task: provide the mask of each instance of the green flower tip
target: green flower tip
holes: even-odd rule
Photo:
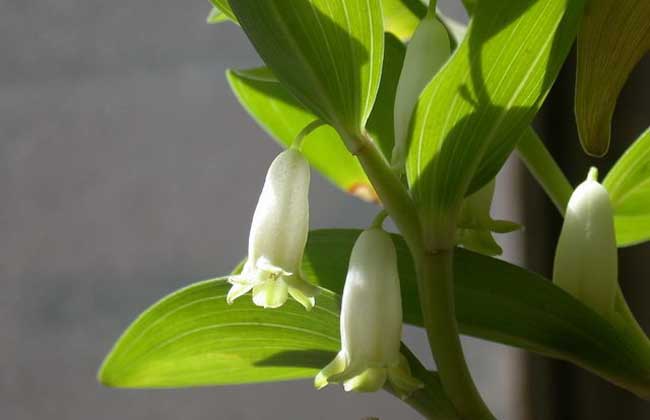
[[[346,392],[375,392],[383,388],[387,380],[399,396],[403,399],[407,398],[414,392],[424,387],[424,383],[412,376],[406,357],[400,354],[398,364],[393,366],[372,367],[364,366],[354,366],[349,360],[344,351],[341,351],[331,363],[321,370],[314,380],[314,384],[317,389],[321,389],[331,383],[342,383]]]
[[[493,233],[509,233],[521,229],[521,225],[516,223],[504,220],[493,220],[490,214],[495,188],[495,179],[486,185],[486,186],[469,196],[464,200],[460,215],[456,239],[457,244],[465,248],[475,252],[490,256],[501,255],[502,249],[493,237]]]

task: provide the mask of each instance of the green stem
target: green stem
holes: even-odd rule
[[[562,215],[564,215],[567,204],[573,192],[573,188],[562,171],[545,146],[532,128],[527,129],[517,146],[517,150],[521,159],[532,174],[542,187]]]
[[[437,253],[429,252],[424,246],[419,218],[414,202],[387,162],[366,134],[347,138],[346,144],[357,145],[354,151],[384,206],[406,241],[413,256],[417,271],[420,300],[425,326],[431,349],[439,370],[440,378],[443,388],[464,420],[493,420],[494,418],[481,398],[473,382],[462,351],[455,314],[453,291],[453,254],[451,250]]]
[[[325,122],[319,119],[313,121],[303,128],[298,134],[292,143],[290,147],[299,150],[301,150],[304,139],[315,130],[324,125],[325,125]]]
[[[377,228],[381,229],[385,220],[388,216],[388,213],[383,208],[375,217],[371,223],[370,227],[368,228]]]
[[[357,148],[354,152],[372,184],[385,209],[405,239],[412,251],[422,249],[419,219],[415,206],[408,192],[393,171],[381,153],[367,135],[359,135],[346,142],[346,144],[356,144]]]
[[[453,250],[444,250],[434,253],[424,252],[415,258],[416,270],[419,278],[425,279],[418,284],[424,323],[431,348],[435,357],[442,385],[457,409],[464,419],[481,420],[491,420],[495,419],[482,399],[473,381],[462,350],[456,317],[453,290]]]
[[[436,16],[436,14],[437,0],[430,0],[429,2],[428,11],[428,15],[432,16],[432,17]]]
[[[426,369],[408,347],[402,344],[400,351],[407,359],[413,375],[424,383],[425,387],[411,394],[402,400],[427,419],[450,420],[461,420],[460,416],[447,396],[437,373]],[[392,394],[400,398],[399,394],[393,390],[388,382],[384,389]]]

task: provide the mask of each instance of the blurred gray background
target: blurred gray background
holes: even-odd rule
[[[308,382],[181,390],[136,391],[103,388],[95,380],[96,370],[115,339],[136,315],[163,295],[193,282],[227,273],[245,253],[249,223],[268,165],[279,149],[248,117],[229,90],[223,74],[227,67],[248,67],[259,62],[241,31],[232,24],[212,26],[203,23],[210,8],[207,0],[184,2],[165,0],[113,1],[107,2],[0,0],[0,290],[0,418],[13,420],[42,419],[356,419],[371,415],[386,419],[417,419],[418,415],[387,394],[346,394],[337,386],[316,392]],[[489,404],[501,420],[522,419],[523,359],[518,351],[468,338],[465,343],[473,372]],[[375,209],[341,193],[315,175],[311,192],[312,228],[366,226]],[[512,160],[500,182],[494,213],[501,218],[523,221],[513,193],[519,185],[512,178],[521,169]],[[508,260],[522,262],[522,232],[503,239]],[[431,365],[423,333],[407,327],[406,340]],[[464,18],[455,0],[439,2],[450,15]]]

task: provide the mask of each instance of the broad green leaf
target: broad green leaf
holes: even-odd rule
[[[582,146],[587,153],[594,156],[604,156],[609,148],[611,133],[611,122],[619,94],[634,67],[650,49],[650,0],[590,0],[587,4],[583,21],[578,37],[577,50],[577,77],[575,106],[576,120]]]
[[[419,0],[381,0],[384,18],[384,28],[386,32],[392,33],[402,41],[407,41],[412,35],[422,18],[426,15],[427,9],[425,5]]]
[[[309,313],[292,300],[279,310],[264,310],[253,306],[249,299],[240,299],[231,308],[225,305],[225,295],[228,288],[223,279],[196,284],[171,295],[141,315],[127,330],[108,356],[99,374],[99,380],[108,385],[126,387],[154,387],[228,384],[312,377],[329,359],[338,348],[337,297],[325,289],[317,299],[317,307]],[[647,340],[621,326],[613,326],[591,310],[541,276],[501,261],[458,249],[454,267],[457,316],[463,333],[523,348],[545,355],[573,362],[645,398],[650,398],[650,347]],[[309,280],[336,293],[341,293],[351,250],[360,230],[324,230],[312,232],[308,241],[303,268]],[[415,273],[406,245],[400,237],[394,236],[398,255],[405,322],[421,326],[422,318],[419,310]]]
[[[604,185],[610,194],[615,214],[615,223],[618,246],[629,246],[650,240],[650,129],[647,129],[626,152],[619,160],[609,173],[604,181]]]
[[[317,117],[302,106],[277,80],[267,68],[245,71],[228,71],[227,76],[232,88],[242,105],[261,126],[275,139],[284,146],[289,146],[300,131]],[[311,164],[333,183],[345,191],[353,194],[367,201],[376,201],[376,195],[366,176],[356,158],[350,154],[333,128],[325,126],[318,129],[307,137],[303,144],[303,151]],[[388,156],[393,146],[393,107],[397,82],[404,55],[404,45],[392,35],[387,34],[385,43],[386,47],[386,57],[377,101],[368,122],[368,130],[383,152]]]
[[[276,381],[310,377],[330,361],[339,349],[338,308],[338,297],[327,290],[322,292],[314,309],[308,313],[298,302],[290,301],[280,310],[265,310],[254,305],[250,299],[239,298],[232,306],[227,304],[225,298],[230,287],[225,278],[197,283],[167,296],[138,317],[118,341],[100,370],[99,380],[106,385],[124,387],[171,387],[234,384],[267,381]]]
[[[289,147],[301,130],[317,118],[292,97],[269,71],[262,75],[260,68],[253,71],[227,71],[227,77],[231,87],[242,105],[269,135],[285,147]],[[376,194],[358,161],[347,149],[334,129],[329,126],[322,126],[307,136],[303,144],[302,151],[312,165],[330,181],[345,191],[367,201],[376,201]]]
[[[419,0],[381,0],[381,5],[383,10],[384,22],[384,30],[395,35],[400,40],[405,41],[409,39],[417,26],[420,20],[426,13],[426,6]],[[233,13],[227,0],[211,0],[214,6],[221,11],[223,11],[227,18],[236,22],[236,18]]]
[[[286,88],[308,109],[340,132],[355,136],[363,131],[374,104],[379,86],[384,52],[384,38],[381,6],[378,0],[230,0],[230,4],[242,27],[265,63]]]
[[[238,22],[229,4],[228,0],[210,0],[213,6],[213,14],[215,11],[221,12],[222,18],[217,22],[208,22],[211,23],[216,23],[221,22],[226,20],[230,20],[234,22]]]
[[[407,170],[408,180],[425,220],[431,220],[433,225],[440,225],[456,215],[464,196],[478,189],[494,177],[535,115],[558,73],[574,39],[583,6],[582,0],[522,0],[517,2],[502,0],[486,0],[478,2],[467,34],[446,65],[428,85],[421,96],[411,124]]]
[[[224,301],[230,285],[224,277],[197,283],[169,295],[155,304],[136,319],[117,342],[101,367],[98,378],[104,385],[125,388],[168,388],[242,384],[312,378],[333,359],[340,348],[339,331],[339,297],[324,289],[314,309],[307,313],[303,307],[292,301],[275,310],[263,309],[252,304],[250,300],[240,299],[230,306]],[[446,397],[437,374],[426,371],[415,360],[411,362],[412,371],[427,384],[412,397],[425,402],[427,411],[437,414],[440,420],[460,420]],[[415,357],[404,347],[402,351],[409,360]]]
[[[613,325],[546,279],[539,275],[499,260],[457,248],[454,263],[456,309],[461,333],[518,347],[544,355],[572,362],[646,399],[650,398],[650,344],[645,336],[641,336],[628,325]],[[360,231],[350,230],[324,230],[311,232],[306,251],[305,269],[310,279],[324,287],[337,293],[342,291],[350,251]],[[405,322],[422,327],[414,268],[407,246],[400,237],[394,236],[398,257]]]

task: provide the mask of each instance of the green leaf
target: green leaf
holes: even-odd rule
[[[457,214],[464,196],[479,189],[496,175],[536,113],[557,75],[573,41],[584,1],[569,0],[523,1],[488,0],[478,2],[467,34],[447,64],[428,85],[421,96],[411,126],[407,170],[408,179],[415,199],[421,208],[422,218],[436,225],[447,222]],[[436,229],[442,226],[431,226],[427,229]]]
[[[389,159],[393,149],[395,138],[395,130],[394,109],[401,70],[404,62],[406,51],[405,45],[392,35],[387,34],[385,38],[385,57],[379,91],[377,96],[377,100],[368,121],[367,128],[372,138],[378,145],[385,157]]]
[[[381,6],[378,0],[268,0],[264,1],[230,0],[232,8],[246,34],[266,64],[285,87],[308,109],[324,121],[343,133],[355,135],[363,131],[373,106],[379,88],[384,49],[384,38]]]
[[[409,40],[417,27],[421,19],[426,15],[427,9],[425,5],[419,0],[381,0],[384,18],[384,28],[386,32],[392,33],[398,38],[403,41]]]
[[[266,68],[243,71],[228,70],[227,77],[231,87],[242,105],[256,121],[269,135],[285,147],[289,147],[300,131],[317,117],[296,101]],[[376,201],[376,195],[357,159],[349,152],[334,129],[329,126],[322,126],[306,137],[302,149],[303,153],[312,165],[331,182],[345,191],[367,201]]]
[[[646,399],[650,399],[650,343],[627,323],[615,326],[540,275],[502,261],[457,248],[454,263],[455,294],[457,316],[462,333],[518,347],[544,355],[572,362]],[[360,231],[350,230],[324,230],[311,232],[306,251],[305,269],[309,278],[323,287],[338,293],[342,291],[350,251]],[[413,325],[422,326],[414,267],[406,244],[400,237],[394,236],[397,252],[403,299],[404,321]]]
[[[650,0],[590,0],[586,7],[585,16],[578,36],[577,53],[577,78],[575,106],[576,120],[582,146],[587,153],[594,156],[603,156],[608,152],[611,135],[611,122],[619,94],[634,67],[650,49]]]
[[[240,299],[231,308],[225,305],[225,296],[229,286],[221,279],[197,284],[170,295],[145,312],[129,327],[108,356],[99,374],[99,380],[108,385],[124,387],[160,387],[210,385],[279,380],[312,377],[338,349],[337,296],[325,290],[317,299],[317,306],[310,314],[292,300],[279,310],[265,310],[253,306],[249,299]],[[640,338],[623,325],[614,326],[541,276],[502,261],[457,249],[454,268],[457,316],[463,333],[527,349],[545,355],[573,362],[645,398],[650,398],[650,348],[645,337]],[[361,230],[323,230],[311,232],[306,250],[303,268],[308,279],[333,292],[341,293],[353,244]],[[422,322],[413,265],[406,245],[400,237],[394,236],[398,256],[405,322],[420,326]]]
[[[470,16],[473,15],[475,8],[476,10],[476,5],[478,1],[479,0],[462,0],[463,5],[464,5],[467,12]]]
[[[394,35],[402,41],[406,41],[411,37],[421,18],[425,16],[427,9],[425,5],[419,0],[381,0],[381,5],[383,10],[384,22],[384,30]],[[223,11],[227,18],[237,23],[237,21],[227,0],[211,0],[215,7]]]
[[[318,118],[314,114],[305,109],[277,80],[266,67],[252,70],[240,71],[229,70],[227,76],[232,89],[242,105],[251,115],[273,138],[286,147],[290,145],[298,133],[308,124]],[[347,150],[334,129],[326,126],[320,128],[308,136],[303,144],[303,152],[312,165],[316,168],[328,179],[343,190],[368,201],[376,201],[376,195],[357,159]],[[393,146],[393,108],[397,83],[405,52],[404,44],[388,33],[385,41],[386,57],[377,101],[368,122],[368,130],[387,157]]]
[[[217,8],[213,7],[206,20],[207,23],[212,24],[220,23],[224,21],[228,20],[228,17]]]
[[[633,245],[650,240],[650,127],[636,141],[619,160],[608,174],[603,183],[610,194],[615,214],[615,221],[617,242],[620,247]]]
[[[104,385],[123,387],[175,387],[232,384],[295,379],[313,376],[332,359],[339,349],[338,310],[338,299],[332,292],[324,291],[319,295],[316,307],[308,313],[296,301],[290,301],[280,310],[265,310],[254,305],[250,299],[239,299],[232,305],[227,305],[225,297],[231,285],[224,279],[215,279],[195,284],[167,296],[140,315],[117,342],[101,368],[99,378]]]
[[[211,15],[220,12],[221,16],[218,21],[212,21],[208,20],[208,23],[217,23],[222,22],[228,20],[232,21],[236,23],[237,20],[229,4],[228,0],[209,0],[213,6],[213,10]]]

